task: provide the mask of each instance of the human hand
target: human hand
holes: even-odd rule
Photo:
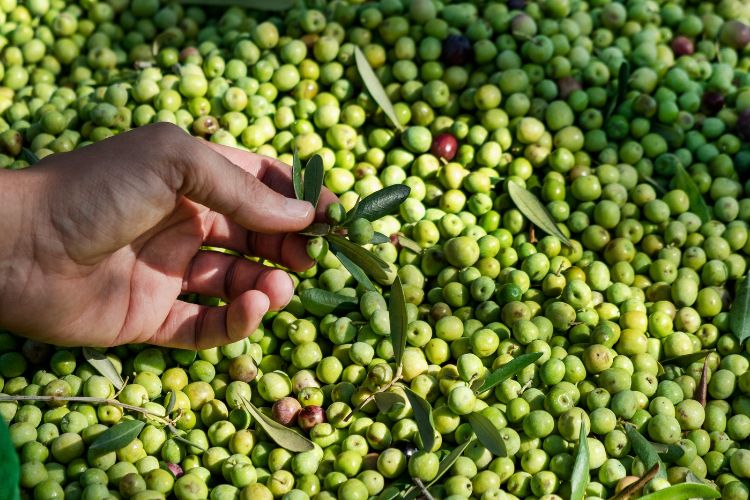
[[[194,350],[234,342],[254,332],[266,311],[282,309],[293,296],[293,283],[287,273],[243,258],[199,249],[201,245],[216,246],[273,261],[298,272],[314,264],[305,251],[306,238],[296,234],[318,218],[322,220],[326,206],[337,199],[324,188],[316,214],[312,204],[294,199],[290,169],[277,160],[192,138],[174,125],[157,124],[133,130],[73,152],[47,157],[31,169],[0,174],[0,199],[4,199],[1,225],[7,241],[0,248],[0,324],[16,333],[57,345],[109,346],[130,343],[146,343]],[[220,297],[230,303],[224,307],[209,307],[176,300],[180,294],[189,292]]]

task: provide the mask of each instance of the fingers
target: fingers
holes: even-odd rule
[[[285,271],[264,266],[246,259],[216,252],[202,251],[195,256],[183,281],[183,294],[188,292],[219,297],[227,301],[233,301],[249,290],[256,290],[263,293],[268,298],[270,310],[279,310],[286,306],[294,292],[294,287],[291,279]]]
[[[269,299],[263,292],[251,290],[240,295],[230,305],[223,307],[210,307],[176,301],[163,324],[148,343],[167,347],[196,350],[219,346],[238,341],[248,336],[259,327],[264,314],[269,310]]]
[[[295,271],[301,272],[312,266],[313,262],[308,256],[305,249],[307,238],[295,233],[273,234],[265,234],[246,230],[238,224],[225,217],[216,217],[208,231],[205,240],[207,245],[230,249],[245,255],[252,255],[273,261]]]
[[[276,159],[251,153],[238,149],[222,145],[206,142],[209,148],[217,152],[239,167],[251,173],[272,189],[288,197],[294,197],[294,192],[291,180],[291,167]],[[338,201],[337,197],[323,186],[316,212],[316,220],[324,221],[326,207],[330,204]]]
[[[176,185],[178,193],[217,212],[226,215],[247,229],[267,233],[274,233],[298,231],[306,227],[313,221],[315,214],[313,207],[307,202],[288,197],[270,187],[249,171],[240,167],[227,158],[210,147],[200,147],[200,142],[185,136],[183,140],[185,145],[185,150],[173,156],[173,166],[177,174],[177,179],[171,179]],[[263,169],[263,157],[251,155],[252,161],[261,163],[256,169]]]

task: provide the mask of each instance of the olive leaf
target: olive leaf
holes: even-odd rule
[[[169,424],[168,423],[167,427],[171,434],[171,438],[175,441],[183,444],[189,447],[195,448],[203,452],[207,452],[206,448],[187,439],[182,435],[179,432],[173,425]]]
[[[656,443],[650,442],[659,455],[662,460],[671,463],[683,456],[684,450],[680,447],[676,445],[669,445],[660,443]]]
[[[432,450],[435,441],[434,432],[434,426],[432,414],[432,407],[426,400],[409,388],[405,387],[405,393],[412,408],[420,437],[422,442],[422,446],[424,450]]]
[[[25,160],[30,165],[34,165],[40,161],[39,157],[32,151],[30,149],[23,147],[21,150],[21,159]]]
[[[681,367],[685,367],[695,362],[707,357],[707,355],[714,351],[711,350],[702,350],[697,352],[663,360],[661,364],[668,365],[673,365]]]
[[[110,381],[117,390],[121,390],[124,386],[124,382],[111,360],[101,352],[92,348],[86,347],[82,347],[82,353],[86,361],[102,375]]]
[[[642,178],[641,179],[652,185],[656,190],[662,194],[666,194],[666,189],[653,178],[649,176],[645,175],[640,177]]]
[[[326,237],[330,244],[342,252],[352,261],[366,272],[370,276],[380,283],[386,285],[392,284],[394,273],[390,265],[371,252],[341,236],[334,234],[328,234]]]
[[[696,391],[696,395],[695,399],[703,406],[705,407],[707,400],[707,394],[708,372],[708,357],[705,357],[703,365],[701,375]]]
[[[262,11],[284,11],[292,8],[294,4],[293,0],[275,0],[271,1],[265,0],[178,0],[179,3],[189,5],[199,5],[207,7],[239,7],[245,9],[252,9]]]
[[[172,389],[169,393],[169,400],[165,409],[165,415],[169,415],[172,411],[174,408],[176,401],[176,393],[174,389]]]
[[[15,449],[7,423],[0,417],[0,457],[3,457],[0,461],[0,473],[6,485],[3,498],[10,500],[20,499],[20,491],[19,487],[20,483],[21,467],[19,456]]]
[[[401,280],[397,275],[391,287],[389,303],[390,335],[394,353],[394,358],[397,366],[402,365],[402,360],[406,345],[406,332],[408,324],[408,320],[406,308],[406,303]]]
[[[474,412],[467,415],[467,420],[480,443],[488,450],[495,455],[499,457],[503,457],[507,456],[507,450],[504,441],[496,428],[484,415],[478,412]]]
[[[656,477],[667,478],[666,468],[663,463],[656,450],[648,440],[642,435],[638,431],[632,424],[625,424],[625,428],[626,434],[631,445],[637,456],[644,464],[649,469],[659,464],[659,470]]]
[[[411,191],[409,187],[401,184],[388,186],[369,195],[358,202],[348,213],[342,225],[346,226],[354,220],[358,218],[364,218],[370,221],[376,220],[395,211],[409,195]]]
[[[587,438],[587,434],[585,426],[585,421],[581,419],[579,439],[571,479],[571,500],[584,500],[586,488],[590,477],[589,456]]]
[[[367,60],[364,54],[359,47],[355,46],[354,51],[355,62],[359,74],[366,88],[373,99],[378,105],[396,128],[401,132],[404,128],[397,118],[395,110],[387,94],[380,81]]]
[[[317,206],[324,179],[324,170],[322,158],[317,154],[308,160],[305,168],[303,180],[303,192],[304,200],[310,202],[315,208]]]
[[[324,223],[316,222],[307,227],[307,228],[299,233],[300,234],[313,237],[318,236],[325,236],[330,232],[331,228],[330,224]]]
[[[563,234],[556,224],[546,208],[537,197],[520,185],[514,182],[509,182],[507,185],[509,195],[516,206],[529,221],[547,233],[560,239],[562,243],[569,247],[571,244],[570,240]]]
[[[375,402],[378,408],[382,412],[387,412],[391,410],[395,404],[404,404],[404,401],[402,397],[396,393],[392,392],[384,391],[380,391],[374,394]]]
[[[302,168],[300,160],[298,154],[296,147],[293,152],[292,173],[292,180],[295,196],[298,200],[302,200],[304,195],[303,186],[302,172]]]
[[[542,352],[531,353],[523,354],[515,358],[504,365],[498,368],[487,377],[484,382],[474,393],[479,394],[491,389],[505,380],[517,374],[527,366],[533,363],[542,356]]]
[[[125,420],[109,428],[96,438],[91,444],[89,449],[94,453],[106,453],[118,450],[133,441],[139,434],[145,425],[145,422],[140,420]]]
[[[640,497],[641,500],[687,500],[699,498],[721,498],[721,493],[716,489],[704,484],[690,483],[681,483]]]
[[[615,111],[620,103],[625,99],[627,92],[628,82],[630,78],[630,66],[627,60],[623,60],[618,69],[617,88],[617,92],[611,92],[610,100],[605,115],[605,121],[609,119]]]
[[[750,336],[750,279],[746,276],[738,285],[735,298],[729,312],[729,322],[731,331],[742,345]]]
[[[416,242],[400,233],[397,233],[397,241],[398,245],[411,251],[417,254],[421,254],[423,251],[422,247]]]
[[[318,316],[324,316],[335,311],[356,309],[357,302],[356,298],[343,295],[321,289],[313,288],[302,290],[299,294],[302,303],[306,310],[312,314]]]
[[[385,235],[379,232],[374,232],[373,237],[370,242],[372,244],[379,244],[388,243],[390,242],[390,238],[389,238]]]
[[[467,447],[473,442],[473,439],[467,439],[455,448],[444,458],[440,462],[437,474],[425,487],[429,488],[436,484],[441,477],[447,472],[464,452]],[[411,486],[403,496],[403,500],[413,500],[417,498],[420,492],[416,486]]]
[[[312,442],[297,432],[290,428],[286,427],[271,419],[256,408],[252,403],[242,396],[239,401],[262,429],[276,444],[285,449],[292,452],[297,453],[313,450],[314,446]]]
[[[693,180],[682,165],[677,163],[675,173],[675,183],[676,187],[682,190],[687,194],[691,211],[699,217],[704,224],[711,219],[711,211],[702,194]]]
[[[375,287],[363,269],[349,259],[344,253],[339,250],[334,250],[334,253],[341,263],[357,282],[361,284],[366,289],[370,291],[375,291]]]
[[[629,485],[612,497],[610,500],[628,500],[636,497],[643,488],[655,477],[659,470],[659,465],[657,464],[648,470],[644,476]]]

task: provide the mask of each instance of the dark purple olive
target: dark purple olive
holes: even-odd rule
[[[326,422],[326,416],[324,410],[319,406],[309,406],[301,409],[298,413],[297,420],[299,427],[305,431],[308,431],[318,424]]]
[[[671,45],[674,54],[678,57],[686,55],[692,55],[694,52],[694,44],[692,40],[684,36],[677,36],[672,40]]]
[[[181,477],[184,473],[183,469],[179,464],[171,463],[166,463],[167,467],[170,472],[177,478]]]
[[[725,102],[725,98],[721,93],[714,91],[706,91],[703,95],[701,104],[701,108],[703,112],[709,115],[714,115],[718,113],[723,107]]]
[[[440,158],[450,161],[455,157],[458,147],[458,143],[455,137],[449,133],[443,133],[436,136],[433,140],[431,150],[432,154]]]
[[[22,347],[22,352],[25,358],[32,364],[39,365],[47,361],[51,354],[51,345],[31,340],[26,340]]]
[[[301,405],[298,400],[292,397],[285,397],[273,403],[272,410],[272,418],[282,425],[289,427],[293,425],[297,420],[297,416],[301,409]]]
[[[736,124],[736,132],[740,139],[744,141],[750,141],[750,109],[745,109],[739,112]]]
[[[507,5],[508,9],[515,10],[520,10],[525,8],[526,6],[526,0],[508,0]]]
[[[463,66],[469,64],[473,59],[473,48],[469,39],[462,35],[450,35],[443,41],[441,54],[443,62],[449,65]]]
[[[415,444],[410,441],[403,440],[399,440],[392,443],[391,447],[398,449],[403,452],[406,456],[408,458],[415,454],[418,450]]]

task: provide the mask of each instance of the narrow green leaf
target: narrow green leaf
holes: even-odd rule
[[[498,431],[492,423],[485,416],[478,412],[474,412],[467,416],[467,420],[480,443],[492,453],[499,457],[503,457],[507,456],[507,450],[504,442]]]
[[[202,452],[207,451],[206,448],[187,439],[181,434],[179,432],[173,425],[169,424],[167,427],[171,434],[171,439],[189,447],[188,450],[189,453],[198,453],[190,451],[190,448],[194,448]]]
[[[334,253],[341,263],[358,283],[368,290],[375,291],[375,287],[361,267],[360,267],[349,259],[342,251],[335,251]]]
[[[625,59],[620,65],[618,70],[617,87],[617,92],[611,92],[610,101],[607,107],[607,110],[605,114],[606,119],[608,120],[616,110],[620,103],[625,99],[627,92],[628,82],[630,78],[630,67],[628,62]]]
[[[234,6],[246,9],[252,9],[262,11],[284,11],[290,9],[294,4],[293,0],[208,0],[178,0],[179,3],[189,5],[199,5],[207,7],[230,7]]]
[[[397,275],[392,285],[389,302],[390,334],[394,352],[394,358],[397,366],[401,365],[406,345],[406,333],[408,322],[406,307],[406,303],[401,280]]]
[[[381,83],[360,48],[355,45],[354,50],[355,61],[359,75],[372,98],[380,107],[391,122],[399,131],[403,131],[403,127],[398,120],[393,106]]]
[[[636,428],[630,424],[625,424],[625,431],[633,449],[638,457],[644,464],[649,469],[658,464],[659,470],[657,477],[667,478],[666,469],[656,450],[646,438],[638,432]]]
[[[275,443],[286,450],[297,453],[313,450],[314,446],[312,442],[297,432],[290,428],[286,427],[271,419],[260,411],[249,401],[242,396],[240,400],[247,412],[249,412],[254,420]]]
[[[307,228],[299,233],[300,234],[313,237],[318,236],[325,236],[330,232],[331,226],[326,223],[320,223],[316,222],[307,227]]]
[[[654,179],[652,177],[648,176],[642,176],[642,180],[643,180],[652,185],[656,190],[662,194],[666,194],[666,189]]]
[[[398,245],[411,251],[417,254],[421,254],[423,251],[422,247],[416,242],[400,233],[397,233],[397,241]]]
[[[341,251],[352,261],[364,270],[367,274],[380,283],[384,285],[390,285],[393,281],[395,273],[391,266],[373,253],[341,236],[334,234],[330,234],[325,236],[333,248]]]
[[[697,352],[663,360],[662,363],[664,365],[673,365],[681,367],[685,367],[689,365],[705,358],[713,351],[711,350],[702,350]]]
[[[304,196],[303,185],[302,172],[302,168],[300,160],[298,154],[296,147],[293,152],[292,179],[295,196],[298,200],[302,200]]]
[[[467,439],[455,448],[440,462],[437,474],[434,479],[425,486],[429,488],[435,485],[443,475],[447,472],[464,452],[467,447],[473,442],[473,439]],[[413,500],[417,498],[420,492],[418,488],[412,486],[404,495],[403,500]]]
[[[708,374],[709,370],[708,365],[708,356],[704,360],[700,379],[696,391],[695,399],[703,406],[705,407],[707,400],[707,392]]]
[[[30,149],[23,147],[21,150],[21,159],[25,160],[30,165],[34,165],[40,161],[39,157],[32,151]]]
[[[316,154],[311,158],[307,162],[304,173],[303,182],[304,199],[316,207],[318,202],[324,179],[324,169],[322,159],[319,155]]]
[[[379,232],[374,232],[373,239],[369,242],[372,244],[376,244],[374,245],[380,244],[387,243],[391,242],[389,237]]]
[[[165,411],[165,415],[171,415],[169,414],[173,411],[176,401],[176,394],[174,389],[172,389],[169,393],[169,400],[166,407]]]
[[[704,484],[688,483],[681,483],[640,497],[641,500],[675,500],[706,499],[721,498],[721,493],[716,489]]]
[[[117,390],[121,390],[124,386],[124,382],[119,373],[112,362],[104,353],[89,347],[82,347],[82,353],[87,362],[99,372],[103,376],[109,380]]]
[[[358,218],[364,218],[370,221],[376,220],[397,210],[410,193],[410,188],[405,185],[399,184],[386,187],[371,194],[360,201],[347,215],[344,226]]]
[[[349,309],[356,309],[357,300],[355,297],[351,297],[320,289],[314,288],[302,290],[299,294],[302,303],[306,310],[312,314],[318,316],[324,316],[338,310]]]
[[[683,449],[676,445],[669,445],[660,443],[656,443],[650,442],[650,443],[656,451],[662,460],[671,463],[675,461],[681,457],[684,453]]]
[[[582,418],[580,427],[579,442],[577,448],[571,479],[571,500],[583,500],[590,475],[589,470],[589,457],[586,428],[584,420]]]
[[[486,378],[484,382],[474,393],[479,394],[491,389],[505,380],[517,374],[527,366],[533,363],[543,355],[540,351],[535,353],[529,353],[520,355],[504,365],[498,368]]]
[[[561,231],[557,226],[552,217],[539,199],[530,192],[518,184],[513,182],[508,182],[508,194],[516,206],[528,220],[547,233],[556,237],[566,246],[570,246],[570,241]]]
[[[675,173],[675,183],[676,187],[682,190],[687,194],[691,211],[697,215],[705,223],[711,219],[711,211],[702,194],[693,180],[682,165],[677,163]]]
[[[750,280],[747,276],[738,284],[734,301],[729,312],[729,321],[731,330],[742,345],[750,336]]]
[[[374,397],[376,404],[378,408],[381,412],[387,412],[391,410],[394,405],[401,404],[406,404],[402,397],[398,394],[393,392],[383,391],[375,393]]]
[[[0,472],[5,483],[4,491],[0,492],[0,499],[5,500],[16,500],[20,499],[20,487],[21,465],[18,453],[15,449],[10,433],[7,422],[0,418],[0,458]]]
[[[406,386],[404,389],[414,414],[414,419],[416,422],[424,450],[431,450],[434,445],[434,425],[432,415],[432,408],[430,403]]]
[[[133,441],[139,434],[145,425],[145,421],[135,420],[125,420],[109,428],[96,438],[89,448],[93,453],[106,453],[118,450]]]

